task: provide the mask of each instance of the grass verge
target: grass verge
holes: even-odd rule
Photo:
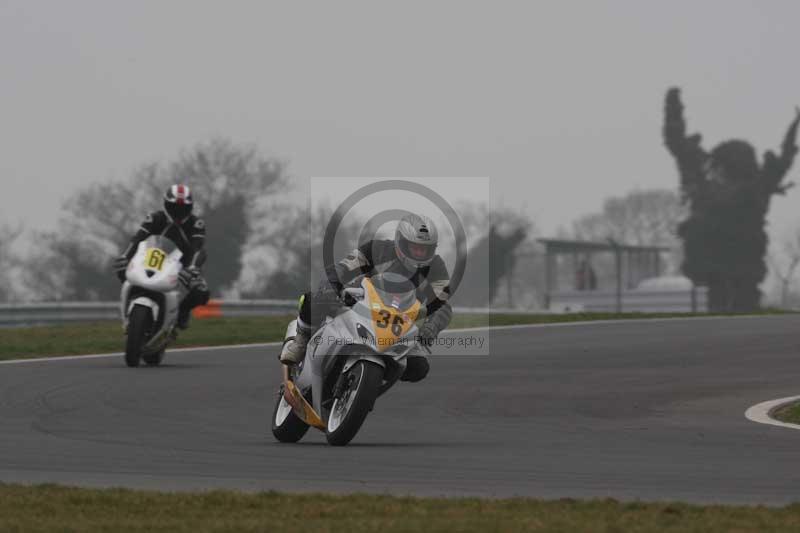
[[[785,423],[800,424],[800,401],[796,401],[779,407],[769,414],[771,417],[777,420]]]
[[[325,495],[287,495],[276,493],[247,494],[219,491],[194,494],[162,493],[116,489],[102,490],[70,488],[51,485],[25,486],[0,484],[0,530],[14,532],[72,531],[85,533],[129,531],[156,532],[245,532],[289,530],[323,532],[481,532],[501,531],[596,532],[771,532],[800,530],[800,504],[780,508],[720,506],[698,506],[676,503],[620,503],[610,499],[593,501],[513,499],[505,500],[414,498],[362,495],[341,496]]]
[[[75,355],[124,351],[125,342],[121,322],[116,321],[110,322],[102,322],[0,329],[0,360],[63,355]],[[208,346],[268,342],[282,339],[290,318],[286,316],[270,316],[253,318],[217,318],[193,321],[189,330],[181,332],[176,343],[172,347]]]
[[[0,328],[0,360],[66,355],[118,352],[124,350],[124,339],[120,321],[14,328]],[[181,333],[173,347],[213,346],[237,344],[270,342],[282,340],[288,323],[293,317],[287,315],[244,318],[214,318],[194,321],[190,330]],[[621,319],[644,319],[701,316],[684,313],[578,313],[574,314],[499,314],[455,315],[450,329],[474,327]],[[776,313],[768,310],[768,314]]]

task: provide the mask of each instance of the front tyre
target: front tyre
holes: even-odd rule
[[[142,358],[148,366],[159,366],[162,362],[164,357],[165,349],[161,349],[156,353],[146,355],[142,355]]]
[[[345,375],[346,385],[340,397],[336,398],[332,406],[328,419],[326,437],[329,444],[336,446],[344,446],[352,440],[360,429],[368,414],[371,410],[378,395],[384,372],[383,368],[373,363],[365,361],[359,361]]]
[[[274,436],[279,442],[288,443],[293,443],[297,442],[305,435],[310,427],[294,413],[291,406],[284,397],[283,385],[280,390],[272,416],[272,432]]]
[[[152,325],[152,313],[149,308],[139,305],[135,305],[129,315],[125,355],[125,362],[128,367],[138,367],[140,360],[142,348],[146,343],[147,339],[147,335]]]

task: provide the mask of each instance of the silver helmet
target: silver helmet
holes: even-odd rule
[[[438,243],[438,232],[434,223],[430,218],[413,214],[408,214],[403,217],[398,224],[395,235],[395,250],[398,258],[407,269],[414,270],[430,265],[435,256]]]

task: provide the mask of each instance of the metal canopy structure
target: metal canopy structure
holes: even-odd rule
[[[661,246],[642,246],[619,243],[611,239],[604,242],[552,239],[538,239],[545,247],[545,307],[550,308],[552,294],[555,289],[554,285],[558,256],[572,256],[575,273],[579,274],[579,268],[587,267],[591,269],[590,263],[592,255],[600,253],[612,253],[614,258],[616,305],[617,312],[622,312],[622,293],[624,288],[633,288],[634,284],[642,279],[661,276],[662,267],[661,253],[670,251],[670,248]],[[595,289],[593,282],[579,290],[591,290]],[[579,266],[580,257],[584,258],[583,266]]]

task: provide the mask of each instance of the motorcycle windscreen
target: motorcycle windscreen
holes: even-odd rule
[[[144,262],[143,266],[147,269],[160,272],[164,268],[165,262],[168,257],[173,256],[177,259],[181,258],[182,253],[174,242],[170,239],[164,236],[158,235],[153,235],[143,241],[145,250]]]
[[[380,297],[381,303],[400,311],[405,311],[411,308],[417,301],[417,290],[415,285],[407,278],[403,275],[391,272],[385,272],[368,278],[377,293]]]

